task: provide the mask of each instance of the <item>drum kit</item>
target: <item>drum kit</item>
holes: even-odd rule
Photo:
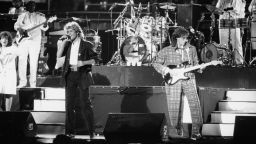
[[[115,3],[115,5],[125,6],[123,10],[118,17],[113,23],[113,29],[106,30],[106,32],[112,31],[117,31],[117,36],[118,46],[117,50],[108,64],[115,65],[135,66],[146,65],[150,65],[152,61],[155,57],[158,51],[158,50],[162,48],[162,44],[169,38],[168,33],[168,29],[171,27],[177,27],[176,22],[176,17],[173,23],[172,19],[169,16],[169,11],[174,11],[176,8],[176,4],[170,3],[158,3],[160,8],[165,10],[165,16],[160,16],[159,12],[154,17],[150,15],[150,6],[148,2],[147,7],[142,7],[141,3],[137,8],[133,3],[129,2],[130,3],[123,4]],[[142,13],[143,10],[147,10],[147,13]]]
[[[118,46],[117,50],[110,60],[108,64],[113,65],[137,66],[144,65],[150,65],[156,56],[157,52],[162,48],[164,43],[170,41],[170,30],[178,27],[176,20],[176,12],[177,4],[172,3],[168,2],[164,3],[153,3],[152,6],[158,5],[157,7],[165,11],[164,16],[160,16],[159,12],[155,14],[155,16],[150,15],[149,7],[142,7],[140,3],[137,8],[134,3],[128,2],[130,3],[123,4],[115,3],[115,5],[125,6],[123,10],[119,15],[117,19],[113,23],[113,28],[109,30],[106,30],[106,32],[117,31],[117,36]],[[229,47],[229,44],[219,44],[213,41],[212,40],[213,34],[215,27],[216,23],[215,15],[221,15],[224,11],[215,7],[211,5],[206,5],[196,4],[204,7],[209,11],[211,15],[210,36],[210,41],[207,43],[205,43],[204,38],[204,34],[197,30],[199,28],[197,27],[195,32],[191,34],[192,36],[192,45],[199,46],[198,50],[198,54],[201,62],[208,62],[214,60],[221,60],[227,65],[232,65],[234,58],[234,50]],[[249,28],[250,26],[247,18],[240,18],[238,19],[227,19],[219,20],[218,27],[227,29],[238,28]],[[169,16],[169,12],[173,12],[174,16],[173,21]],[[142,10],[147,10],[146,15],[142,15]],[[200,23],[204,16],[202,13],[202,18],[197,22]],[[130,17],[126,16],[128,12]],[[111,11],[113,8],[111,6]]]

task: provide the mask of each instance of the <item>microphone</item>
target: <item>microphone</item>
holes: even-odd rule
[[[109,10],[109,11],[113,10],[113,9],[116,5],[116,3],[113,3]]]
[[[191,26],[189,26],[189,29],[191,33],[195,34],[195,31],[193,27]]]
[[[63,40],[72,38],[68,35],[63,35],[63,36],[58,39],[62,41],[63,41]]]

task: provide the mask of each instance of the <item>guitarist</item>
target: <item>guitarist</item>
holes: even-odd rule
[[[27,77],[26,79],[27,71],[27,60],[29,55],[30,76],[29,81],[30,87],[36,87],[36,83],[37,71],[38,61],[41,44],[42,34],[42,30],[44,31],[48,30],[49,26],[48,28],[47,22],[46,24],[39,27],[29,32],[29,37],[27,38],[22,40],[19,44],[19,49],[22,49],[22,53],[19,57],[18,67],[19,83],[18,88],[26,87],[27,83]],[[29,1],[26,5],[26,9],[27,11],[21,14],[14,25],[14,29],[20,34],[21,34],[26,30],[35,26],[43,23],[47,21],[44,14],[35,11],[36,7],[36,3],[33,1]]]
[[[181,102],[183,94],[188,98],[189,106],[191,111],[192,123],[192,130],[190,138],[194,140],[201,137],[200,131],[202,124],[202,116],[199,98],[198,97],[196,86],[195,76],[192,72],[188,72],[187,75],[190,79],[186,80],[178,80],[174,85],[165,84],[166,93],[167,101],[167,108],[168,112],[167,117],[168,137],[170,138],[183,138],[183,130],[181,122],[182,121],[181,112]],[[163,75],[165,75],[172,70],[167,66],[174,66],[181,65],[185,62],[187,63],[187,67],[190,66],[198,65],[198,58],[196,48],[188,43],[188,39],[189,33],[186,29],[182,27],[177,27],[174,31],[171,38],[171,45],[164,48],[159,51],[156,58],[153,62],[153,66],[156,70]]]

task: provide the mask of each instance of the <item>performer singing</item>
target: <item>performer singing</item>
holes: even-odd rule
[[[77,112],[75,108],[75,102],[76,98],[79,98],[82,114],[83,117],[89,130],[90,139],[94,136],[94,119],[92,107],[90,98],[89,93],[89,86],[93,84],[93,80],[91,70],[91,66],[96,63],[98,57],[96,53],[92,50],[93,46],[92,42],[85,41],[84,35],[82,30],[78,23],[74,22],[68,22],[64,27],[64,31],[68,34],[60,39],[58,43],[59,47],[57,54],[58,58],[65,55],[65,61],[63,67],[63,77],[65,78],[66,86],[65,84],[66,96],[66,134],[72,137],[75,133],[75,112]],[[77,94],[77,90],[79,91]]]
[[[30,36],[31,37],[24,39],[19,44],[19,49],[22,49],[22,53],[19,57],[18,69],[19,79],[19,83],[18,88],[25,87],[27,84],[27,76],[26,78],[27,72],[27,62],[28,56],[29,54],[30,74],[29,81],[30,87],[36,87],[36,83],[37,71],[38,61],[41,44],[42,33],[42,29],[44,31],[48,30],[49,26],[48,28],[47,22],[46,24],[29,32]],[[26,4],[26,8],[27,12],[21,14],[14,25],[14,29],[20,34],[24,32],[24,30],[34,27],[43,23],[47,21],[44,14],[35,11],[36,9],[36,4],[34,1],[30,1]]]
[[[244,62],[242,44],[241,30],[239,27],[235,26],[235,28],[228,28],[230,27],[223,28],[219,28],[219,33],[220,43],[222,44],[226,44],[229,48],[230,50],[234,50],[233,51],[234,64],[238,65],[242,65]],[[221,21],[224,19],[229,21],[229,20],[233,21],[232,20],[236,21],[239,18],[245,18],[245,4],[246,4],[245,0],[218,0],[216,7],[223,11],[223,12],[224,13],[220,14],[219,19]]]
[[[11,110],[12,102],[13,97],[16,96],[16,90],[17,78],[15,61],[17,56],[20,54],[21,50],[18,49],[16,45],[12,43],[12,38],[11,33],[7,31],[4,31],[0,33],[0,81],[1,79],[0,86],[0,101],[3,100],[2,104],[6,103],[5,104],[5,109],[6,111],[10,111]]]
[[[191,71],[186,75],[191,79],[185,80],[181,80],[174,84],[173,85],[165,84],[167,103],[168,114],[167,118],[167,122],[168,132],[169,138],[182,137],[183,135],[183,130],[179,113],[180,113],[180,101],[183,93],[188,98],[189,106],[191,111],[192,123],[192,128],[191,139],[196,139],[201,137],[200,132],[202,124],[202,116],[201,109],[196,87],[195,75]],[[156,70],[158,72],[163,75],[166,75],[170,70],[167,66],[172,66],[183,65],[183,63],[187,63],[186,66],[191,66],[198,65],[198,60],[196,48],[188,43],[188,37],[189,33],[186,29],[182,27],[177,27],[173,33],[171,39],[171,45],[160,50],[157,55],[155,60],[153,62],[153,66]]]

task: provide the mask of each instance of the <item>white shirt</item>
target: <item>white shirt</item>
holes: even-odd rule
[[[79,48],[81,40],[80,38],[76,38],[72,43],[71,47],[70,58],[70,65],[77,65],[78,60],[78,56]]]
[[[34,27],[45,22],[46,20],[44,14],[38,12],[28,13],[30,12],[25,12],[21,14],[20,14],[17,20],[14,25],[14,29],[17,30],[19,28],[25,29],[26,30]],[[29,32],[30,38],[28,39],[35,40],[41,40],[41,30],[45,31],[48,29],[41,26],[40,27],[33,30]]]
[[[231,7],[234,9],[230,11],[229,11],[225,11],[221,16],[220,14],[220,19],[228,19],[229,17],[229,12],[231,12],[230,13],[231,18],[244,18],[245,16],[245,8],[246,2],[243,0],[219,0],[217,4],[216,3],[216,7],[222,9],[222,10],[227,8]]]

